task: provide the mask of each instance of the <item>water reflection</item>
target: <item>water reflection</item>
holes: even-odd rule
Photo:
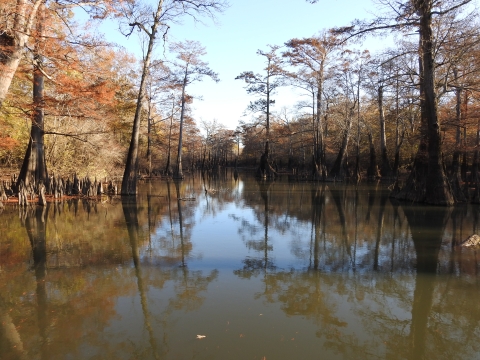
[[[32,248],[33,260],[33,265],[35,276],[36,286],[37,311],[39,332],[41,345],[41,359],[48,359],[48,354],[46,353],[47,337],[47,298],[45,285],[46,275],[46,262],[47,258],[46,249],[46,223],[47,219],[44,215],[48,212],[48,207],[37,207],[34,209],[24,209],[25,225]]]
[[[479,290],[477,250],[457,247],[459,242],[478,229],[478,207],[437,208],[391,203],[387,190],[379,186],[257,181],[241,173],[221,171],[215,174],[200,174],[181,182],[144,183],[137,198],[105,198],[100,201],[74,200],[27,209],[7,208],[0,216],[0,226],[4,235],[0,241],[0,359],[102,358],[109,359],[180,359],[199,358],[220,359],[271,358],[275,359],[312,358],[320,354],[328,359],[362,358],[415,359],[476,358],[480,352],[477,338],[480,334],[480,309],[473,304]]]

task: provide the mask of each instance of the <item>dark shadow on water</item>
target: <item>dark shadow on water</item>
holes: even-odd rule
[[[48,337],[47,333],[48,323],[47,316],[48,312],[47,308],[46,277],[47,252],[46,251],[46,228],[50,204],[44,207],[38,206],[32,209],[29,208],[25,209],[26,214],[25,221],[25,225],[32,249],[33,261],[33,268],[35,273],[36,285],[37,310],[39,333],[41,340],[41,359],[48,359]],[[54,210],[58,212],[55,208]]]
[[[151,323],[150,315],[148,307],[147,294],[147,287],[144,283],[142,275],[142,270],[140,265],[139,244],[139,232],[138,213],[136,197],[130,196],[124,196],[122,199],[122,206],[131,246],[133,263],[135,267],[135,273],[137,280],[138,291],[140,296],[141,305],[146,329],[149,335],[149,340],[152,352],[155,359],[160,359],[159,350],[156,343]]]
[[[438,256],[441,246],[446,224],[452,209],[445,207],[429,207],[412,205],[402,207],[410,226],[412,238],[415,247],[416,257],[416,270],[415,287],[411,313],[410,336],[410,341],[411,359],[427,359],[429,357],[426,351],[427,344],[428,322],[431,314],[437,269],[438,261]]]

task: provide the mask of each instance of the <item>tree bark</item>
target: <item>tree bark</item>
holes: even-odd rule
[[[334,164],[329,174],[329,177],[339,180],[343,180],[345,176],[345,161],[350,134],[352,124],[352,119],[348,119],[347,127],[344,132],[340,149]]]
[[[179,133],[179,138],[177,156],[177,162],[175,171],[174,178],[178,179],[182,179],[184,178],[182,166],[182,157],[183,135],[183,130],[184,116],[186,99],[185,98],[185,91],[187,83],[188,77],[188,64],[185,69],[185,73],[184,78],[182,89],[181,108],[180,122]]]
[[[124,172],[121,189],[121,195],[137,195],[137,190],[138,157],[139,139],[141,116],[144,102],[146,86],[146,82],[149,71],[152,51],[156,38],[157,30],[160,25],[160,20],[162,12],[163,0],[159,0],[157,10],[154,16],[154,21],[149,34],[149,41],[147,50],[144,61],[141,79],[134,118],[132,134]]]
[[[43,58],[41,53],[44,42],[45,31],[44,26],[44,16],[45,6],[42,4],[38,10],[39,14],[37,18],[36,29],[38,37],[34,49],[33,87],[33,114],[30,137],[23,163],[17,182],[18,185],[22,179],[26,187],[32,182],[34,186],[38,186],[41,182],[45,183],[47,178],[47,174],[45,162],[44,135],[44,76],[41,68],[43,65]]]
[[[25,46],[29,38],[35,17],[40,6],[44,0],[35,0],[28,15],[26,10],[29,5],[26,0],[16,0],[16,11],[12,30],[3,32],[0,36],[0,108],[2,107],[7,95],[10,86],[25,50]]]
[[[452,205],[454,201],[449,183],[443,168],[442,153],[442,146],[435,88],[435,77],[434,48],[433,44],[434,38],[432,27],[432,0],[421,2],[419,7],[420,19],[420,25],[421,47],[423,64],[425,107],[425,114],[427,122],[428,140],[428,169],[426,182],[425,203],[436,205]]]
[[[149,101],[148,113],[147,120],[147,154],[148,170],[148,174],[151,178],[152,174],[152,143],[151,139],[152,135],[152,127],[151,110],[152,106]]]
[[[385,120],[383,102],[383,86],[378,87],[378,104],[379,112],[380,134],[380,141],[381,161],[381,165],[380,172],[382,177],[388,177],[392,176],[392,170],[388,156],[387,152],[386,141]]]
[[[317,121],[316,128],[317,136],[316,147],[316,157],[317,165],[321,171],[322,179],[325,180],[326,176],[326,169],[324,149],[324,139],[322,119],[323,114],[322,111],[322,103],[323,99],[322,96],[323,92],[324,72],[324,61],[322,61],[320,65],[320,69],[317,81],[317,88],[316,101],[317,108],[316,121]]]
[[[19,65],[21,58],[23,55],[23,48],[18,48],[20,49],[16,49],[7,55],[2,54],[1,57],[7,57],[7,59],[1,61],[0,82],[0,108],[2,107],[8,93],[9,88],[12,81],[15,73]],[[7,46],[9,40],[8,36],[4,34],[0,36],[0,46]]]
[[[417,0],[415,6],[420,17],[420,25],[419,29],[420,35],[419,56],[420,76],[420,93],[421,113],[420,144],[411,173],[405,185],[401,191],[392,195],[399,199],[420,202],[435,205],[453,205],[455,201],[443,167],[442,152],[442,146],[435,88],[435,68],[433,50],[434,38],[432,28],[432,0],[421,1]]]
[[[395,102],[396,103],[395,108],[396,127],[395,132],[395,148],[394,163],[392,171],[394,177],[397,178],[398,174],[400,158],[400,149],[406,131],[402,131],[402,135],[400,137],[400,132],[399,125],[400,127],[399,114],[399,75],[397,69],[396,78],[396,85],[395,89],[396,93]]]
[[[169,134],[168,141],[167,158],[165,170],[166,175],[170,175],[172,174],[171,165],[171,140],[172,136],[173,118],[175,102],[175,98],[174,97],[172,104],[172,112],[170,118]]]
[[[369,180],[373,180],[379,177],[379,170],[377,164],[375,149],[373,141],[373,137],[371,132],[369,129],[368,133],[369,145],[370,151],[369,152],[370,154],[369,159],[370,157],[369,166],[367,170],[367,179]]]
[[[462,190],[461,185],[461,172],[460,161],[461,149],[460,151],[461,143],[461,128],[460,130],[462,115],[461,106],[462,90],[460,87],[456,89],[456,116],[455,120],[456,124],[456,137],[455,148],[452,160],[452,170],[450,176],[450,181],[452,188],[453,195],[457,203],[458,202],[466,202],[466,197]],[[458,80],[458,74],[456,69],[454,69],[455,80]]]

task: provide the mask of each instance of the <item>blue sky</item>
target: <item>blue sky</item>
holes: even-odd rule
[[[193,116],[198,122],[203,119],[209,121],[216,119],[230,129],[234,129],[240,119],[249,120],[252,114],[244,115],[246,107],[254,98],[246,93],[243,82],[234,78],[244,71],[262,72],[263,59],[255,53],[259,49],[267,49],[267,45],[282,45],[291,38],[299,38],[312,36],[322,30],[337,26],[348,25],[353,19],[369,17],[376,9],[372,0],[321,0],[316,4],[311,4],[304,0],[230,0],[230,6],[223,14],[219,14],[215,25],[210,19],[203,19],[206,25],[196,24],[186,17],[180,25],[172,25],[169,35],[168,41],[197,40],[207,49],[207,55],[203,58],[215,72],[219,73],[220,83],[215,83],[208,79],[190,86],[186,91],[195,96],[203,96],[203,101],[195,100],[193,104]],[[273,110],[278,111],[283,107],[290,107],[299,100],[300,93],[290,88],[282,88],[275,97],[276,103]],[[120,42],[130,52],[139,54],[138,37],[132,36],[128,39],[120,38],[118,32],[111,27],[108,31],[107,38]],[[157,50],[160,57],[161,46]],[[379,45],[370,42],[370,46]]]

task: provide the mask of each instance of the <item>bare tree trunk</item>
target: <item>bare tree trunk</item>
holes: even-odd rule
[[[151,139],[152,135],[152,129],[151,108],[151,104],[149,103],[148,113],[147,120],[147,151],[148,171],[148,175],[152,177],[152,143]]]
[[[270,135],[270,94],[271,90],[270,83],[270,75],[271,77],[270,66],[271,60],[272,59],[268,58],[266,85],[266,129],[265,150],[261,157],[260,161],[260,165],[257,171],[257,176],[265,178],[272,178],[276,175],[276,171],[272,167],[270,164],[270,151],[269,147]]]
[[[405,135],[405,131],[404,126],[401,133],[399,127],[400,127],[399,114],[399,86],[398,73],[397,71],[396,90],[396,108],[395,112],[396,116],[396,125],[395,144],[395,148],[394,163],[392,171],[395,178],[397,178],[398,174],[400,159],[400,150],[404,140]]]
[[[322,107],[323,97],[322,99],[323,90],[324,74],[323,76],[324,68],[324,60],[321,63],[319,78],[317,82],[317,117],[317,124],[316,129],[317,133],[316,152],[316,158],[318,167],[321,171],[322,179],[325,180],[326,176],[326,169],[324,147],[324,139],[322,119],[323,114],[322,111]]]
[[[0,108],[2,107],[8,93],[9,88],[12,81],[15,73],[19,65],[21,59],[23,55],[23,48],[19,49],[16,49],[7,55],[3,54],[0,54],[0,64],[2,71],[0,71]],[[11,39],[4,33],[0,35],[0,47],[11,46],[10,43]]]
[[[17,0],[16,3],[15,15],[12,32],[3,31],[0,35],[0,108],[2,107],[12,81],[25,50],[25,46],[29,38],[35,17],[40,6],[45,0],[35,0],[31,5],[25,0]],[[31,6],[28,16],[26,9]],[[37,22],[43,22],[43,20],[37,20]]]
[[[385,118],[384,114],[383,101],[383,86],[378,87],[378,104],[379,112],[380,134],[380,141],[381,161],[381,165],[380,172],[383,177],[388,177],[392,176],[392,169],[388,157],[386,143]]]
[[[329,174],[329,177],[339,180],[343,180],[345,176],[345,161],[350,134],[351,127],[352,125],[352,121],[350,117],[348,120],[347,127],[344,132],[340,149],[334,164]]]
[[[413,163],[411,172],[404,186],[400,190],[398,186],[398,179],[397,179],[395,188],[391,195],[397,199],[402,200],[416,202],[423,202],[425,198],[425,192],[428,163],[427,144],[428,136],[426,128],[427,126],[427,122],[425,112],[425,106],[424,85],[421,80],[419,84],[420,102],[420,108],[421,112],[419,132],[420,134],[420,143]],[[424,71],[422,54],[419,54],[419,69],[420,77],[422,80]]]
[[[360,112],[360,104],[359,102],[357,109],[357,131],[356,152],[356,158],[355,169],[354,178],[356,182],[359,182],[361,177],[360,162],[360,117],[361,119]],[[357,96],[359,100],[359,90],[360,82],[358,82],[357,91]]]
[[[424,69],[424,79],[425,113],[427,121],[428,141],[428,168],[426,186],[425,202],[430,204],[439,205],[452,205],[454,201],[449,183],[443,168],[442,153],[442,143],[440,131],[440,126],[438,118],[437,103],[435,88],[435,69],[433,47],[434,36],[432,30],[431,15],[432,0],[423,2],[419,8],[420,16],[420,28],[422,54]]]
[[[184,120],[185,102],[186,102],[185,95],[185,90],[187,83],[187,72],[188,66],[185,70],[185,74],[182,88],[181,111],[180,119],[179,138],[177,156],[177,163],[174,175],[174,178],[179,179],[183,179],[184,177],[182,167],[182,157],[183,135],[183,124]]]
[[[437,103],[435,88],[435,80],[434,76],[435,68],[433,52],[433,44],[434,38],[432,28],[432,0],[415,3],[420,19],[420,61],[421,87],[420,91],[422,120],[420,145],[412,172],[400,194],[399,199],[411,200],[436,205],[452,205],[455,201],[443,167],[442,152],[442,143],[438,118]],[[426,150],[426,160],[422,152]]]
[[[151,55],[155,41],[157,32],[157,28],[161,25],[160,21],[162,10],[163,0],[159,0],[157,10],[154,16],[154,21],[149,34],[149,41],[147,50],[144,61],[136,108],[131,139],[122,182],[121,191],[121,195],[137,195],[138,155],[139,139],[141,116],[145,96],[146,82],[149,71],[151,59]]]
[[[41,68],[43,65],[43,59],[41,53],[44,44],[43,37],[45,36],[44,25],[44,14],[45,8],[43,4],[38,11],[39,13],[36,24],[36,29],[38,38],[34,48],[33,90],[33,115],[30,138],[20,173],[17,182],[23,181],[26,186],[32,181],[34,186],[38,186],[40,182],[45,182],[47,178],[47,173],[45,163],[44,136],[44,76]]]
[[[461,143],[461,128],[460,130],[462,114],[461,110],[462,90],[461,88],[457,88],[456,91],[456,137],[455,148],[452,161],[452,170],[450,176],[450,181],[452,188],[453,195],[457,203],[458,202],[466,202],[466,197],[462,190],[461,185],[461,176],[460,157],[461,149],[460,151]],[[458,74],[456,69],[453,70],[456,81],[458,79]]]
[[[166,163],[165,172],[168,176],[172,174],[171,165],[171,142],[172,134],[173,120],[175,101],[175,99],[173,99],[172,106],[172,112],[170,118],[169,135],[168,140],[167,159]]]
[[[379,170],[377,164],[375,149],[372,134],[369,128],[368,131],[368,135],[370,152],[369,156],[370,160],[369,162],[369,166],[367,170],[367,176],[368,180],[373,180],[379,177]]]

